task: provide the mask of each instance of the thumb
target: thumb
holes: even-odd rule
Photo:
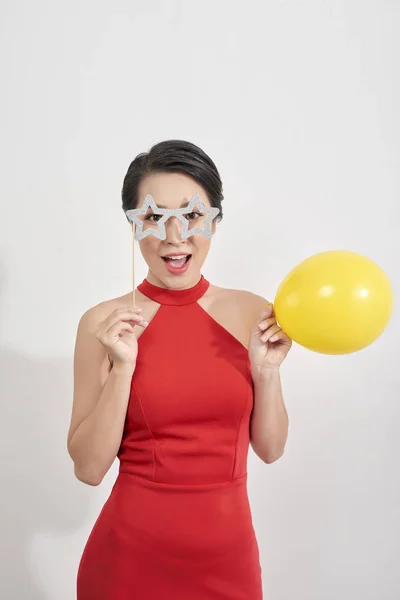
[[[260,329],[259,328],[259,324],[266,319],[270,318],[275,315],[274,314],[273,304],[272,303],[268,303],[265,309],[261,312],[259,316],[253,325],[252,331],[253,335],[255,333],[262,333]]]

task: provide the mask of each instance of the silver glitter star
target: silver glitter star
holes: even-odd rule
[[[148,194],[145,199],[143,206],[139,209],[131,209],[125,212],[129,221],[136,224],[135,239],[139,241],[152,234],[159,239],[164,240],[166,239],[165,223],[167,219],[173,216],[179,219],[183,226],[181,236],[183,240],[193,235],[201,235],[208,238],[212,237],[211,223],[221,210],[215,207],[207,207],[202,203],[198,194],[193,195],[187,207],[179,209],[160,209],[150,194]],[[208,215],[204,223],[205,228],[201,229],[197,227],[189,230],[189,222],[183,215],[193,213],[196,206],[200,213]],[[149,229],[143,232],[143,221],[136,216],[146,214],[149,207],[155,214],[161,215],[162,218],[157,222],[157,229]]]
[[[187,208],[181,209],[181,214],[189,214],[193,212],[195,207],[199,208],[199,213],[207,215],[206,219],[204,222],[204,230],[198,227],[188,230],[188,220],[184,219],[185,224],[181,236],[183,240],[193,235],[201,235],[210,239],[213,235],[211,225],[214,218],[219,214],[220,210],[215,207],[207,207],[202,203],[198,194],[192,195],[192,197]]]
[[[155,202],[150,194],[148,194],[145,199],[142,207],[138,209],[131,209],[125,212],[130,223],[135,223],[136,226],[135,231],[135,239],[139,241],[151,235],[153,235],[162,240],[166,240],[165,222],[169,216],[166,209],[160,209]],[[155,214],[163,216],[157,223],[157,230],[151,229],[143,231],[144,222],[136,215],[145,215],[150,207],[151,211]]]

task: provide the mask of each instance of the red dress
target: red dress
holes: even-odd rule
[[[80,562],[77,583],[77,600],[262,600],[259,554],[248,501],[246,467],[249,442],[249,422],[253,404],[253,388],[247,349],[197,303],[210,285],[203,277],[194,287],[186,290],[167,290],[154,286],[145,280],[137,288],[147,297],[160,304],[158,311],[140,337],[137,363],[132,382],[122,442],[119,452],[120,466],[118,477],[89,537]]]

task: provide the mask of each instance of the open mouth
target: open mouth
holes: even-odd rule
[[[174,255],[162,257],[164,261],[168,266],[169,267],[173,269],[182,269],[189,261],[192,255],[190,254],[182,254],[180,255]]]

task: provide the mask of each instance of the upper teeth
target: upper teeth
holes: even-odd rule
[[[181,255],[177,256],[172,256],[166,257],[171,259],[174,260],[180,260],[178,259],[186,258],[187,255]]]

